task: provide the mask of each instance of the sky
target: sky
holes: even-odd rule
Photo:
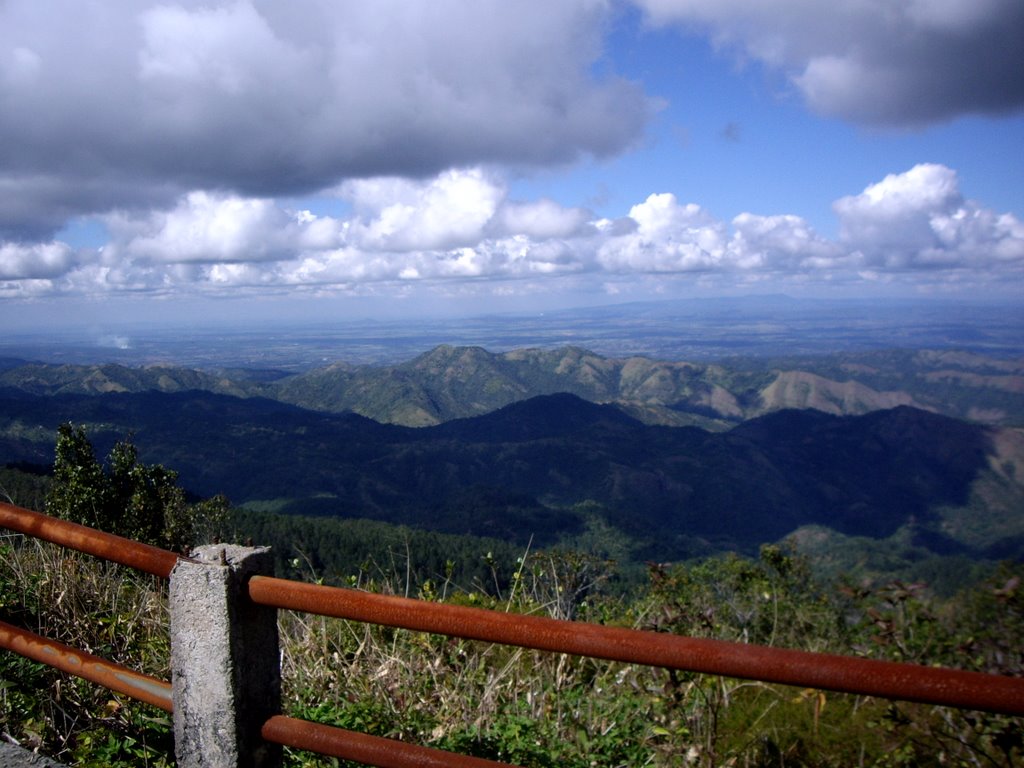
[[[5,0],[0,3],[0,325],[10,328],[72,326],[99,318],[187,325],[277,317],[318,319],[539,310],[625,301],[775,293],[826,298],[933,296],[972,299],[1024,297],[1024,3],[1018,0],[467,0],[336,0],[157,2],[142,0]]]

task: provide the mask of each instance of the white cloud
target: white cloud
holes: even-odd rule
[[[479,169],[446,171],[427,184],[395,178],[356,180],[343,184],[340,193],[362,215],[349,223],[347,240],[365,249],[403,251],[444,249],[475,244],[481,240],[484,229],[494,216],[498,205],[505,195],[504,186],[491,180]]]
[[[1024,260],[1024,224],[1010,213],[999,215],[963,198],[956,173],[944,165],[920,164],[904,173],[890,175],[881,181],[868,186],[861,194],[842,198],[833,204],[840,221],[840,240],[849,249],[862,254],[866,265],[873,268],[958,267],[991,267]]]
[[[117,258],[123,253],[132,260],[175,263],[198,262],[252,262],[276,260],[302,244],[307,238],[315,242],[325,239],[319,232],[306,235],[314,223],[298,215],[289,215],[272,201],[194,192],[186,196],[170,211],[153,213],[140,217],[117,213],[105,217],[105,223],[115,239],[108,252],[108,257]]]
[[[609,237],[600,250],[597,258],[605,269],[644,272],[683,272],[709,270],[725,265],[727,234],[725,226],[695,204],[680,205],[672,193],[652,194],[645,202],[632,207],[628,217],[637,225],[630,231]]]
[[[792,215],[760,216],[744,212],[733,219],[734,236],[729,244],[737,265],[745,269],[758,269],[795,270],[837,268],[846,266],[850,259],[841,247],[820,237],[806,221],[799,217]]]
[[[836,0],[829,2],[802,0],[635,0],[654,24],[681,24],[688,29],[706,30],[717,44],[785,72],[813,110],[862,123],[884,125],[919,125],[971,113],[1002,114],[1024,108],[1024,69],[1021,65],[1020,40],[1024,38],[1024,5],[1018,0]]]
[[[548,198],[533,202],[509,202],[502,206],[494,226],[498,233],[508,235],[525,235],[534,239],[568,238],[582,234],[589,222],[590,213],[582,208],[566,208]]]
[[[235,2],[217,7],[201,7],[190,10],[180,6],[160,5],[143,10],[138,18],[143,34],[138,54],[138,77],[150,95],[184,103],[193,98],[188,92],[197,89],[228,97],[246,94],[282,94],[288,84],[297,85],[295,78],[305,74],[317,63],[314,53],[278,37],[268,22],[249,2]]]
[[[394,293],[399,285],[443,284],[466,291],[485,290],[484,284],[514,280],[530,284],[560,276],[613,286],[625,296],[630,282],[654,289],[658,280],[674,279],[732,285],[881,283],[908,278],[955,284],[966,279],[1016,281],[1024,279],[1024,224],[1012,214],[995,212],[963,197],[955,171],[942,165],[923,164],[885,178],[833,203],[841,232],[835,241],[821,236],[801,216],[740,213],[728,223],[668,193],[652,194],[619,219],[597,219],[582,209],[563,207],[552,201],[510,201],[502,180],[478,168],[447,171],[421,182],[389,177],[346,183],[336,191],[352,209],[338,218],[287,209],[273,200],[200,192],[184,195],[170,209],[142,214],[119,212],[103,219],[112,238],[103,248],[76,252],[63,243],[28,245],[9,243],[0,247],[0,296],[48,293],[188,293],[277,292],[297,289],[346,290],[379,286]]]
[[[74,262],[74,252],[66,243],[58,242],[25,245],[14,243],[0,243],[0,280],[31,280],[56,277],[66,272]]]
[[[390,177],[346,182],[336,192],[352,209],[351,216],[341,219],[288,210],[269,200],[196,192],[183,196],[173,208],[143,215],[120,212],[103,218],[113,240],[100,251],[98,261],[78,271],[74,279],[127,289],[148,285],[155,291],[194,284],[215,290],[278,286],[324,286],[395,281],[454,280],[493,277],[517,277],[581,271],[578,236],[589,234],[587,212],[545,200],[534,203],[508,202],[504,184],[477,168],[446,172],[422,182]]]

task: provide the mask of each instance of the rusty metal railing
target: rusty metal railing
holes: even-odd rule
[[[15,506],[0,501],[0,526],[71,549],[167,579],[179,557],[175,553],[119,536]]]
[[[261,728],[262,737],[270,742],[382,768],[515,768],[507,764],[388,739],[281,715],[269,719]],[[0,621],[0,649],[10,651],[157,707],[173,713],[172,687],[169,683]],[[180,557],[174,553],[125,538],[0,502],[0,526],[71,549],[167,579]]]
[[[434,749],[285,716],[273,716],[265,723],[261,731],[264,739],[271,742],[374,766],[387,768],[515,768],[505,763]]]
[[[249,597],[258,604],[418,631],[623,662],[835,691],[1024,716],[1024,679],[957,670],[674,635],[443,604],[303,583],[256,575],[249,582]]]
[[[0,621],[0,647],[25,657],[87,680],[152,705],[169,713],[173,710],[170,683],[151,676],[138,673],[126,667]]]
[[[1020,716],[1024,715],[1024,679],[972,672],[696,638],[514,614],[367,593],[349,589],[312,585],[266,576],[253,576],[248,582],[248,598],[261,605],[450,636],[652,666]],[[267,741],[388,768],[452,765],[479,768],[503,764],[379,738],[283,716],[273,716],[261,727]],[[0,502],[0,526],[11,529],[167,578],[178,558],[172,553]],[[169,685],[0,622],[0,646],[167,709]]]

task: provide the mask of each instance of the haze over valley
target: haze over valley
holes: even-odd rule
[[[575,346],[609,357],[643,356],[662,361],[712,362],[735,357],[780,358],[891,349],[954,349],[1002,358],[1024,356],[1024,301],[986,298],[803,299],[782,295],[754,295],[585,305],[538,312],[513,311],[487,314],[427,314],[408,317],[378,317],[363,315],[330,318],[330,310],[315,322],[283,318],[271,311],[261,316],[211,319],[200,313],[187,322],[136,321],[115,312],[93,315],[86,321],[63,323],[59,316],[46,325],[11,325],[0,338],[0,356],[50,363],[118,363],[132,366],[161,363],[201,368],[262,368],[296,372],[335,363],[387,364],[404,362],[439,345],[478,346],[496,353],[518,348]]]

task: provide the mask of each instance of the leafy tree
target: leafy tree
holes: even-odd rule
[[[85,525],[106,530],[111,530],[111,521],[107,519],[108,509],[103,492],[106,484],[102,467],[97,459],[83,427],[75,427],[67,422],[59,427],[55,451],[54,478],[46,503],[47,511],[52,515]]]
[[[48,514],[143,542],[182,551],[203,539],[214,539],[227,517],[228,506],[226,498],[219,497],[192,505],[187,504],[185,493],[177,484],[178,474],[160,465],[147,465],[140,462],[137,449],[129,438],[116,442],[103,465],[99,462],[83,427],[65,423],[59,427],[55,453],[54,475],[46,506]]]
[[[148,543],[171,544],[168,534],[177,527],[174,522],[183,517],[185,502],[184,492],[177,485],[177,473],[160,465],[147,466],[139,462],[136,447],[127,440],[116,443],[107,460],[106,494],[107,510],[112,526],[119,528],[119,533],[132,536]],[[179,544],[189,543],[184,541],[175,541]]]

